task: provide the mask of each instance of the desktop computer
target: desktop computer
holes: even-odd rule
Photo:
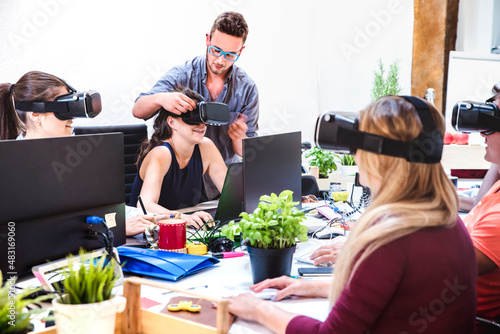
[[[105,218],[114,236],[114,246],[125,243],[125,223],[123,145],[123,133],[109,134],[89,135],[0,142],[0,155],[2,159],[0,166],[0,202],[2,206],[0,213],[0,255],[0,269],[4,273],[4,277],[29,273],[32,266],[63,258],[69,253],[76,254],[81,247],[88,250],[98,249],[104,247],[103,240],[96,236],[91,237],[86,219],[89,215]]]
[[[299,203],[298,208],[301,209],[301,189],[302,185],[301,170],[301,131],[264,136],[254,137],[243,139],[243,175],[244,211],[251,212],[256,208],[262,195],[269,195],[273,192],[277,194],[284,190],[289,190],[293,191],[293,200]]]
[[[293,200],[299,203],[297,207],[301,208],[301,189],[302,185],[301,166],[301,132],[296,132],[247,138],[243,139],[243,162],[229,165],[228,170],[215,215],[215,219],[225,223],[239,218],[239,214],[243,211],[250,213],[257,207],[261,195],[279,194],[284,190],[293,190]],[[193,207],[183,211],[188,213],[204,209]]]

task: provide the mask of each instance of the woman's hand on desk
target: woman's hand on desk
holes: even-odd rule
[[[207,222],[213,220],[213,218],[209,213],[202,211],[197,211],[190,215],[182,214],[181,215],[181,219],[187,220],[186,221],[188,226],[192,226],[196,228],[199,228],[203,226],[205,222]]]
[[[129,236],[133,236],[142,233],[146,230],[146,227],[154,222],[154,215],[140,215],[135,217],[129,218],[126,221],[126,235]]]
[[[325,245],[320,247],[311,254],[310,259],[314,261],[314,265],[318,265],[326,263],[330,265],[335,263],[340,251],[344,244],[344,242],[336,242],[336,243]]]
[[[133,236],[145,232],[147,226],[158,221],[165,219],[170,219],[172,215],[169,213],[142,215],[141,215],[126,219],[126,236]]]
[[[271,303],[258,298],[249,293],[245,293],[235,297],[228,298],[229,304],[229,312],[236,316],[249,321],[257,322],[272,330],[275,333],[285,333],[288,324],[297,314],[287,312]]]
[[[267,288],[273,288],[281,290],[276,293],[276,298],[272,301],[278,301],[290,296],[317,297],[328,297],[330,281],[329,279],[322,281],[316,280],[312,281],[295,279],[287,276],[282,276],[278,278],[267,279],[254,285],[250,289],[255,292],[260,292]]]

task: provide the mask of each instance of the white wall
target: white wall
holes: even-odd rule
[[[448,131],[455,132],[451,127],[451,116],[453,107],[458,101],[467,100],[482,102],[493,95],[491,89],[496,82],[500,81],[500,55],[490,53],[493,45],[498,45],[498,36],[500,36],[500,17],[497,13],[500,8],[500,0],[460,0],[456,47],[456,51],[450,54],[447,92],[446,113]],[[476,133],[471,135],[471,143],[483,143],[484,139]]]
[[[456,50],[477,53],[489,54],[491,50],[494,30],[499,29],[500,18],[494,15],[494,4],[499,0],[460,0],[457,33]]]
[[[339,111],[357,111],[369,103],[373,72],[380,57],[387,66],[395,59],[400,59],[400,81],[405,93],[410,93],[410,85],[413,18],[413,0],[355,0],[351,1],[329,0],[302,1],[294,0],[148,0],[144,1],[92,0],[85,1],[55,0],[24,1],[2,0],[0,6],[0,81],[14,83],[25,72],[36,69],[58,75],[80,90],[97,89],[103,97],[103,113],[93,120],[78,120],[75,124],[94,124],[99,125],[141,123],[131,115],[131,107],[139,92],[148,90],[163,73],[173,66],[205,52],[205,36],[216,16],[222,11],[233,10],[240,12],[245,16],[250,29],[246,47],[238,63],[258,83],[261,99],[260,134],[266,134],[297,130],[303,130],[303,140],[312,141],[315,121],[319,113],[330,110]]]

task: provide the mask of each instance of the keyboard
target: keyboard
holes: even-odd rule
[[[302,242],[297,244],[296,250],[294,254],[294,259],[299,262],[311,264],[314,264],[314,261],[309,258],[314,251],[321,246],[326,245],[332,243],[340,242],[344,242],[348,238],[345,236],[339,236],[335,238],[330,242],[326,243],[327,242],[322,242],[312,239],[306,242]]]

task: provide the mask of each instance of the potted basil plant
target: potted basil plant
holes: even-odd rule
[[[309,163],[310,166],[317,166],[319,169],[319,178],[327,178],[330,173],[337,170],[337,166],[334,160],[335,156],[334,154],[328,151],[319,148],[319,147],[315,146],[315,147],[305,153],[305,158],[310,158]]]
[[[113,260],[109,260],[107,254],[95,259],[88,253],[81,250],[78,257],[68,256],[68,267],[59,271],[63,279],[61,284],[55,283],[58,297],[53,299],[52,303],[54,307],[57,330],[58,334],[65,333],[83,334],[88,333],[110,334],[114,333],[116,313],[121,313],[125,309],[126,299],[122,296],[113,296],[112,289],[119,278],[116,274],[114,266],[120,266]]]
[[[292,197],[293,191],[285,190],[278,195],[274,194],[261,196],[258,206],[252,213],[240,213],[241,221],[236,224],[232,221],[222,229],[222,234],[234,241],[234,234],[242,233],[242,240],[247,239],[247,249],[250,255],[253,282],[257,283],[265,279],[286,275],[290,275],[291,267],[295,250],[296,240],[303,241],[308,241],[307,233],[309,229],[300,223],[305,219],[304,213],[296,207],[300,202],[293,202]]]

